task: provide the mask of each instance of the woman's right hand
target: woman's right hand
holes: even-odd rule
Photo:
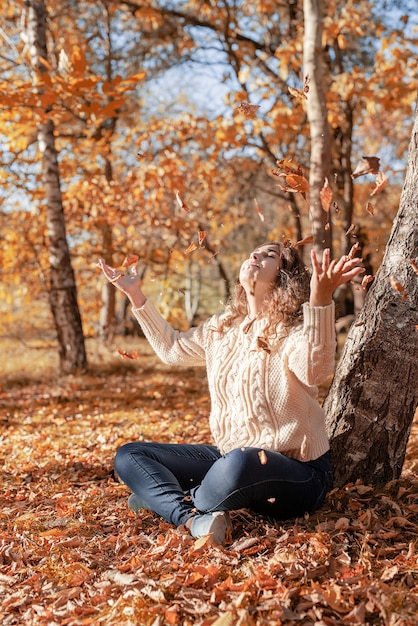
[[[146,298],[141,289],[141,277],[137,274],[136,267],[132,266],[129,271],[125,273],[108,265],[102,258],[96,265],[100,268],[107,279],[111,283],[128,297],[134,307],[137,308],[141,307],[145,303]]]

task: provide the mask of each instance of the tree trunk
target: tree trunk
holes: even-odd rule
[[[366,484],[379,485],[400,477],[411,427],[418,400],[417,372],[418,340],[417,324],[418,278],[416,271],[418,248],[418,225],[416,209],[418,196],[418,108],[409,151],[408,166],[398,214],[395,220],[382,263],[355,324],[351,329],[332,384],[324,404],[334,466],[334,478],[337,486],[360,479]]]
[[[53,120],[48,117],[49,110],[45,110],[44,120],[39,124],[38,133],[39,148],[42,156],[42,171],[46,202],[46,216],[50,262],[49,275],[49,299],[57,334],[59,349],[60,369],[61,373],[71,373],[86,367],[87,361],[81,319],[78,306],[75,279],[67,240],[61,190]],[[47,70],[46,17],[46,9],[43,1],[38,2],[26,1],[26,37],[38,91],[42,92],[42,76]]]
[[[307,115],[310,126],[311,148],[311,156],[309,182],[310,186],[309,203],[314,241],[314,248],[318,251],[331,246],[331,230],[327,212],[322,209],[320,194],[326,178],[329,174],[331,156],[330,137],[324,88],[324,75],[322,69],[322,13],[320,0],[304,0],[303,6],[304,16],[303,62],[305,79],[309,80],[309,91],[307,97]]]

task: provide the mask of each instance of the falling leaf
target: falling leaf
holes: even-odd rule
[[[120,356],[121,354],[122,358],[125,358],[134,360],[138,359],[139,356],[138,351],[132,351],[134,352],[127,351],[120,349],[117,350],[117,351]]]
[[[323,187],[320,192],[320,197],[323,210],[328,213],[330,209],[331,204],[333,195],[332,189],[329,183],[328,178],[325,178],[325,179]]]
[[[259,216],[261,221],[264,222],[265,219],[262,211],[260,207],[256,198],[254,198],[254,202],[257,213]]]
[[[310,235],[298,241],[294,244],[294,247],[299,247],[305,245],[307,245],[313,243],[314,239],[313,235]]]
[[[139,259],[139,256],[132,254],[130,254],[126,256],[121,265],[121,267],[128,267],[137,263]]]
[[[288,90],[289,92],[292,96],[301,100],[307,100],[307,92],[288,86]]]
[[[179,191],[176,191],[175,196],[180,208],[186,210],[184,211],[190,212],[190,210],[188,206],[186,205],[181,196]]]
[[[363,156],[356,166],[351,176],[354,179],[361,176],[369,174],[376,174],[379,172],[380,162],[380,158],[373,156]]]
[[[202,230],[198,232],[198,243],[199,247],[201,247],[206,237],[207,232]]]
[[[192,241],[189,245],[187,249],[185,250],[185,254],[189,254],[195,250],[197,249],[197,245]]]
[[[370,275],[365,275],[362,280],[362,281],[361,285],[363,289],[366,289],[369,284],[374,280],[374,277]]]
[[[412,267],[415,273],[418,275],[418,265],[415,260],[411,260],[410,263],[410,264]]]
[[[369,214],[374,215],[374,209],[373,205],[369,202],[367,202],[366,209],[366,210]]]
[[[251,104],[245,101],[243,101],[237,108],[245,117],[250,118],[254,118],[260,106]]]
[[[355,231],[356,227],[354,224],[351,224],[347,231],[346,230],[345,236],[349,236],[351,234]]]
[[[401,294],[402,294],[402,301],[404,301],[408,296],[408,294],[404,286],[400,283],[392,276],[390,276],[389,280],[391,285],[395,290]]]
[[[265,450],[261,450],[258,452],[259,460],[260,458],[260,463],[263,465],[267,464],[268,461],[267,456]]]
[[[354,258],[361,247],[358,241],[352,247],[347,256],[348,259],[350,260]]]
[[[288,174],[285,178],[286,183],[288,186],[288,191],[297,192],[307,192],[309,189],[309,182],[304,176],[295,174]]]
[[[370,194],[370,196],[374,196],[378,193],[380,193],[387,183],[387,178],[383,172],[379,172],[376,177],[375,183],[373,188]]]
[[[341,210],[338,204],[334,201],[332,203],[332,207],[336,214],[340,213],[340,209]]]

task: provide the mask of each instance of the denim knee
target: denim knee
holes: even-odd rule
[[[122,480],[128,471],[129,462],[131,458],[131,454],[132,444],[128,443],[129,444],[125,444],[118,449],[114,461],[114,469],[117,476]]]

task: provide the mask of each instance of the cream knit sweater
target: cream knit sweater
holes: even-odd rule
[[[133,312],[153,348],[162,361],[168,364],[187,366],[206,366],[211,402],[210,427],[214,442],[223,454],[237,447],[257,447],[274,450],[303,461],[315,460],[329,449],[324,413],[317,399],[317,386],[333,372],[336,346],[334,316],[334,303],[325,307],[310,307],[306,302],[303,306],[304,322],[289,331],[279,326],[276,339],[266,342],[263,333],[264,321],[246,318],[223,333],[217,331],[221,315],[215,315],[199,326],[184,332],[175,331],[148,300],[141,308],[134,308]]]

